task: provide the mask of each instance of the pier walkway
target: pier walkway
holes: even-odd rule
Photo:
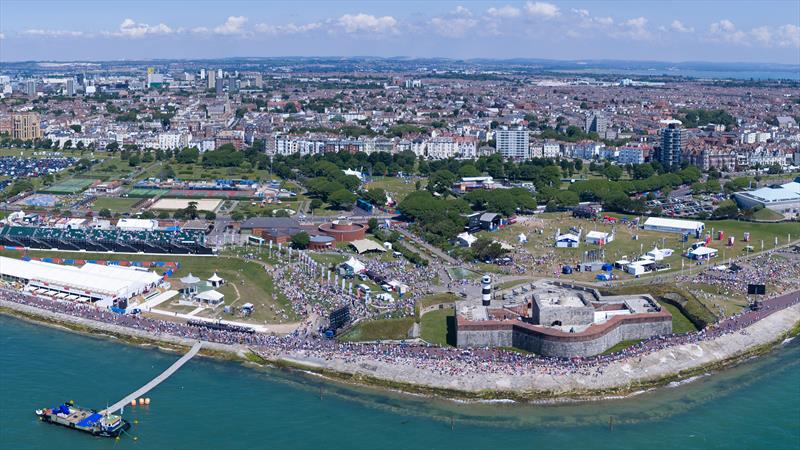
[[[202,346],[202,342],[198,342],[192,346],[189,352],[184,355],[163,372],[143,386],[111,406],[99,412],[102,414],[109,414],[119,410],[133,401],[151,390],[161,383],[183,366],[187,362],[198,353]]]

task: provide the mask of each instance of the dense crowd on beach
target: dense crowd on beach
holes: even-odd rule
[[[600,375],[609,363],[626,358],[637,358],[652,352],[681,344],[696,343],[732,333],[746,333],[746,327],[776,311],[800,302],[800,295],[796,292],[766,300],[759,310],[747,310],[713,324],[698,332],[653,337],[617,353],[592,357],[552,358],[522,354],[501,349],[461,349],[412,344],[344,343],[316,337],[299,331],[287,336],[276,336],[259,333],[247,333],[216,330],[136,315],[119,314],[87,304],[40,297],[14,289],[2,288],[0,292],[0,299],[53,312],[143,331],[151,334],[156,338],[165,335],[224,344],[243,345],[268,359],[291,355],[322,360],[338,360],[358,365],[381,363],[398,367],[414,367],[432,374],[468,376],[472,374],[489,373],[517,374],[534,373],[554,375],[567,374]]]

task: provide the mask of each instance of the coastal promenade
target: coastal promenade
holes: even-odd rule
[[[781,339],[800,322],[800,297],[794,292],[767,300],[760,311],[747,311],[712,325],[700,332],[668,336],[648,341],[613,355],[567,360],[525,356],[494,349],[469,350],[409,345],[352,344],[313,339],[199,331],[182,325],[143,318],[131,318],[80,306],[73,306],[0,290],[0,307],[47,321],[73,325],[83,329],[137,337],[150,341],[165,342],[189,347],[201,339],[209,350],[234,354],[245,360],[249,349],[256,352],[269,362],[292,365],[327,374],[347,374],[349,378],[368,383],[388,384],[393,387],[439,392],[445,395],[529,398],[590,397],[627,394],[650,387],[695,376],[766,350]],[[54,311],[58,308],[66,308],[69,313]],[[76,317],[78,313],[95,318]]]

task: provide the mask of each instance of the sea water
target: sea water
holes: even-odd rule
[[[124,408],[124,418],[135,423],[129,433],[117,442],[43,423],[34,416],[33,410],[71,400],[82,406],[100,409],[135,390],[174,362],[180,356],[153,348],[138,348],[108,338],[84,336],[0,316],[0,448],[5,449],[284,449],[379,449],[452,448],[456,449],[545,448],[658,449],[800,449],[800,340],[794,340],[768,355],[724,371],[670,387],[645,392],[633,397],[585,403],[530,404],[457,402],[343,385],[295,371],[246,367],[241,364],[196,357],[165,382],[146,395],[153,400],[149,406]]]

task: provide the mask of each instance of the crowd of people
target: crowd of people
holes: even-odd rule
[[[746,260],[740,260],[730,265],[721,264],[716,266],[711,266],[696,274],[677,277],[676,281],[708,286],[715,290],[717,294],[727,297],[740,297],[747,294],[749,284],[769,284],[771,295],[778,292],[791,291],[800,288],[800,255],[786,249],[779,249],[766,252]]]
[[[616,353],[591,357],[557,358],[522,354],[495,348],[462,349],[412,344],[347,343],[318,337],[300,330],[286,336],[277,336],[260,333],[251,334],[194,327],[181,323],[133,315],[118,314],[87,304],[40,297],[18,290],[3,288],[0,292],[0,299],[31,306],[40,309],[147,332],[158,338],[161,334],[224,344],[243,345],[268,359],[289,355],[298,355],[325,360],[337,360],[356,365],[382,363],[404,368],[411,367],[433,374],[444,376],[469,376],[488,373],[500,373],[514,375],[536,373],[552,375],[575,374],[599,376],[611,362],[626,358],[636,358],[655,351],[682,344],[695,343],[733,333],[746,333],[746,327],[776,311],[800,302],[800,295],[796,292],[764,301],[759,309],[747,310],[708,326],[702,331],[653,337]],[[303,269],[287,269],[281,276],[304,278],[299,275]],[[317,291],[320,297],[331,294],[325,291]]]

